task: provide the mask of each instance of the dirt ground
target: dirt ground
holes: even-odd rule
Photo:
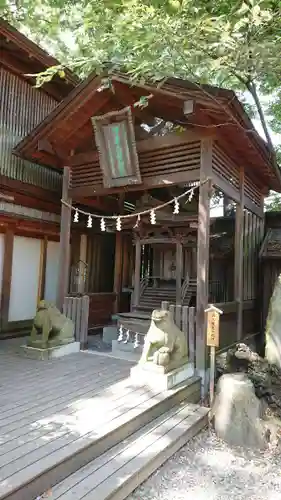
[[[281,448],[280,444],[269,449],[265,452],[257,452],[231,448],[221,441],[209,430],[204,430],[171,458],[126,500],[281,500]]]

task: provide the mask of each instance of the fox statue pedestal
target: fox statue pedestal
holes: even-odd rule
[[[187,358],[185,358],[180,365],[172,369],[173,365],[166,367],[154,365],[153,363],[149,362],[137,365],[132,368],[130,373],[132,382],[139,385],[145,385],[154,390],[164,391],[170,389],[183,382],[194,375],[194,367],[189,363]]]
[[[74,333],[74,323],[64,315],[53,305],[45,301],[41,301],[38,306],[37,312],[35,316],[31,333],[26,345],[21,346],[21,350],[24,355],[31,358],[43,360],[45,359],[56,358],[79,351],[80,349],[80,342],[75,342]]]
[[[173,320],[171,313],[165,310],[153,310],[151,318],[151,323],[147,334],[145,338],[142,355],[138,364],[131,369],[131,379],[134,384],[146,385],[152,389],[167,390],[183,382],[194,375],[194,368],[192,364],[188,362],[188,352],[186,339],[184,334],[176,325]]]

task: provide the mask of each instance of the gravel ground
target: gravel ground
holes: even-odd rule
[[[281,500],[281,452],[280,445],[263,453],[231,448],[216,438],[212,432],[205,430],[198,435],[170,459],[126,500]]]

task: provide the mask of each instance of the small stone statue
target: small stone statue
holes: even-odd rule
[[[169,311],[163,310],[154,310],[152,313],[150,326],[145,339],[142,355],[139,362],[141,364],[149,361],[157,365],[166,366],[173,362],[180,361],[187,356],[188,352],[186,339],[184,334],[176,325],[173,320],[172,315]]]
[[[27,343],[28,346],[44,349],[63,345],[74,342],[74,322],[68,318],[63,314],[53,305],[43,300],[41,300],[38,306],[36,315],[34,319],[33,325],[30,337]]]

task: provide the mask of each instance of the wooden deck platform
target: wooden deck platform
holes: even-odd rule
[[[1,372],[0,387],[1,410],[0,417],[0,500],[33,500],[39,495],[51,488],[66,487],[58,484],[73,474],[79,473],[84,479],[84,466],[95,467],[93,460],[108,460],[109,452],[111,459],[120,443],[132,436],[130,446],[139,437],[135,434],[144,426],[151,425],[144,431],[150,433],[150,440],[154,428],[167,422],[176,417],[171,414],[165,417],[162,423],[154,420],[184,401],[197,402],[200,394],[200,382],[198,378],[190,379],[188,383],[165,393],[156,393],[145,387],[133,387],[128,376],[132,363],[110,357],[86,353],[81,353],[50,361],[38,361],[22,358],[11,350],[0,350],[0,368]],[[187,408],[179,421],[189,416],[191,409]],[[66,498],[81,498],[68,493]],[[126,454],[123,442],[121,452]]]

